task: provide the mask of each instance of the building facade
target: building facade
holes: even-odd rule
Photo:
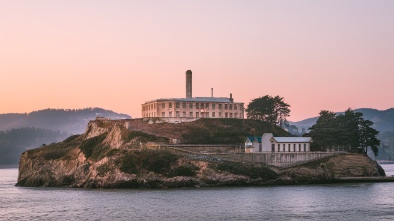
[[[192,97],[192,73],[189,69],[186,73],[186,98],[172,98],[158,99],[146,102],[142,106],[142,118],[151,118],[155,117],[166,118],[232,118],[244,118],[244,103],[236,102],[235,103],[231,93],[229,98],[223,97],[213,97],[213,88],[211,93],[211,97]]]
[[[312,141],[310,137],[274,137],[272,133],[264,133],[261,139],[255,139],[254,138],[252,142],[250,137],[247,137],[245,143],[245,152],[251,153],[262,152],[310,152],[310,145],[311,141]],[[261,141],[261,143],[257,144],[258,141]]]
[[[211,98],[198,97],[194,98],[179,98],[159,99],[147,102],[142,105],[142,115],[144,118],[149,117],[167,117],[200,118],[244,118],[244,108],[243,103],[232,102],[227,98]]]

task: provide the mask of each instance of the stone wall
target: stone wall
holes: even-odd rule
[[[150,124],[161,123],[174,123],[174,124],[178,123],[182,123],[196,121],[197,119],[197,118],[179,117],[180,118],[174,117],[154,117],[150,118],[146,117],[142,119],[144,120],[142,121],[147,122]]]
[[[185,151],[189,153],[194,153],[196,154],[209,156],[220,159],[225,160],[243,162],[259,163],[263,163],[271,165],[280,167],[284,167],[298,164],[334,155],[344,153],[339,151],[335,152],[273,152],[243,153],[240,147],[227,145],[168,145],[167,148],[178,151]]]
[[[243,154],[245,153],[235,154],[222,154],[212,155],[220,158],[224,160],[228,160],[244,162],[266,163],[267,164],[282,167],[293,165],[300,163],[325,157],[334,155],[340,152],[310,152],[288,153],[283,152],[281,153],[251,153]]]

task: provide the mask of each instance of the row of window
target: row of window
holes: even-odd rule
[[[296,144],[290,145],[292,144],[277,144],[277,152],[281,152],[282,149],[282,152],[301,152],[302,150],[302,145],[300,144],[298,144],[298,147]],[[303,150],[304,152],[307,151],[307,144],[303,144]],[[275,144],[272,144],[272,152],[274,152],[276,151]]]
[[[162,112],[161,115],[161,117],[192,117],[201,118],[217,118],[215,117],[222,118],[238,118],[238,113],[224,113],[224,114],[221,112],[218,113],[214,112],[208,113],[210,112],[188,112],[188,115],[186,112],[182,112],[182,115],[181,114],[179,111],[176,111],[174,116],[172,111],[168,112],[168,115],[166,115],[166,112]],[[158,117],[155,112],[153,113],[148,113],[143,115],[143,117]]]
[[[238,105],[236,104],[226,104],[206,103],[198,103],[192,102],[188,103],[184,102],[175,102],[175,108],[179,108],[182,106],[184,109],[188,107],[188,108],[193,109],[194,107],[197,109],[214,109],[218,108],[220,110],[224,108],[226,110],[238,110]],[[144,111],[157,109],[156,103],[152,103],[152,104],[145,105],[142,107]],[[163,102],[162,104],[161,102],[161,108],[166,108],[167,105],[169,109],[173,107],[173,102],[169,102],[167,103]],[[243,110],[243,105],[240,105],[239,109]]]
[[[189,111],[188,116],[186,112],[182,112],[182,116],[181,115],[180,111],[176,111],[175,113],[175,117],[185,117],[207,118],[211,117],[212,118],[219,117],[219,118],[223,117],[223,113],[221,112],[218,113],[218,115],[214,112],[208,113],[210,112],[190,112]],[[224,117],[227,118],[238,118],[238,114],[236,113],[224,113]],[[173,113],[171,110],[168,114],[168,116],[166,116],[166,112],[162,112],[162,117],[173,117]]]

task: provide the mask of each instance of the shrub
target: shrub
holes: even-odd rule
[[[121,151],[118,149],[111,149],[105,153],[106,156],[111,157],[115,155]]]
[[[174,168],[166,175],[167,177],[184,176],[195,176],[196,174],[196,172],[199,168],[193,164],[189,164],[191,165],[181,166],[179,166]]]
[[[80,136],[81,135],[73,135],[69,137],[64,140],[63,143],[67,143],[71,141],[72,141]]]
[[[290,136],[290,134],[281,128],[270,124],[266,122],[254,120],[244,119],[234,119],[226,118],[220,119],[204,118],[190,124],[189,124],[182,136],[184,143],[195,144],[236,144],[243,143],[246,136],[252,135],[257,136],[262,136],[263,133],[272,132],[276,136]]]
[[[81,149],[84,154],[86,158],[90,158],[92,156],[94,148],[103,142],[107,135],[107,133],[105,133],[98,136],[94,137],[93,137],[82,142],[82,143],[79,148]]]
[[[182,134],[182,137],[185,142],[185,143],[198,144],[210,144],[215,143],[210,133],[210,129],[206,128],[196,127],[190,127],[188,131],[186,133]]]
[[[54,160],[62,157],[66,154],[67,150],[58,150],[54,151],[48,152],[43,155],[43,158],[46,160]]]
[[[120,168],[122,172],[133,174],[139,173],[140,171],[145,170],[154,172],[158,174],[164,174],[171,170],[171,166],[178,160],[178,156],[168,151],[158,150],[149,150],[143,149],[145,150],[130,152],[124,155],[120,160]]]
[[[140,158],[141,166],[145,169],[152,171],[156,173],[164,173],[168,171],[171,167],[171,165],[177,161],[178,157],[174,154],[168,151],[150,150],[144,150],[138,153],[140,153]]]
[[[47,146],[44,146],[40,148],[37,148],[34,152],[38,153],[40,155],[46,160],[54,160],[62,157],[66,155],[68,150],[67,145],[65,145],[62,143],[55,143]]]
[[[126,156],[121,160],[121,163],[120,170],[125,173],[134,174],[140,173],[139,172],[139,170],[137,164],[133,158],[134,157]]]
[[[127,134],[123,135],[125,136],[124,139],[127,142],[129,142],[134,139],[138,140],[140,142],[145,142],[143,143],[150,142],[154,142],[163,141],[163,138],[153,135],[149,134],[139,131],[132,131]]]
[[[111,169],[111,168],[108,164],[104,164],[96,168],[98,176],[105,176],[105,174],[109,172]]]
[[[261,165],[257,165],[244,163],[232,162],[222,162],[224,163],[217,164],[216,169],[229,172],[235,174],[248,176],[253,179],[260,178],[272,179],[277,177],[277,173],[266,167]]]

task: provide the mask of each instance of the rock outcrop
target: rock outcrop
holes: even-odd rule
[[[377,164],[365,156],[357,154],[346,154],[333,156],[285,169],[274,168],[266,165],[223,161],[219,159],[212,160],[211,157],[198,157],[194,154],[177,151],[159,144],[167,141],[166,138],[156,136],[139,131],[128,130],[123,121],[90,121],[84,134],[70,137],[64,141],[24,152],[20,160],[18,181],[17,185],[22,186],[75,187],[98,188],[162,188],[208,186],[224,186],[290,184],[323,183],[334,182],[337,177],[380,176]]]
[[[364,177],[384,177],[385,175],[384,171],[377,163],[366,156],[361,154],[353,154],[349,153],[345,154],[336,155],[307,163],[290,168],[284,169],[281,172],[282,176],[287,178],[288,181],[292,183],[314,183],[335,182],[341,178]]]

